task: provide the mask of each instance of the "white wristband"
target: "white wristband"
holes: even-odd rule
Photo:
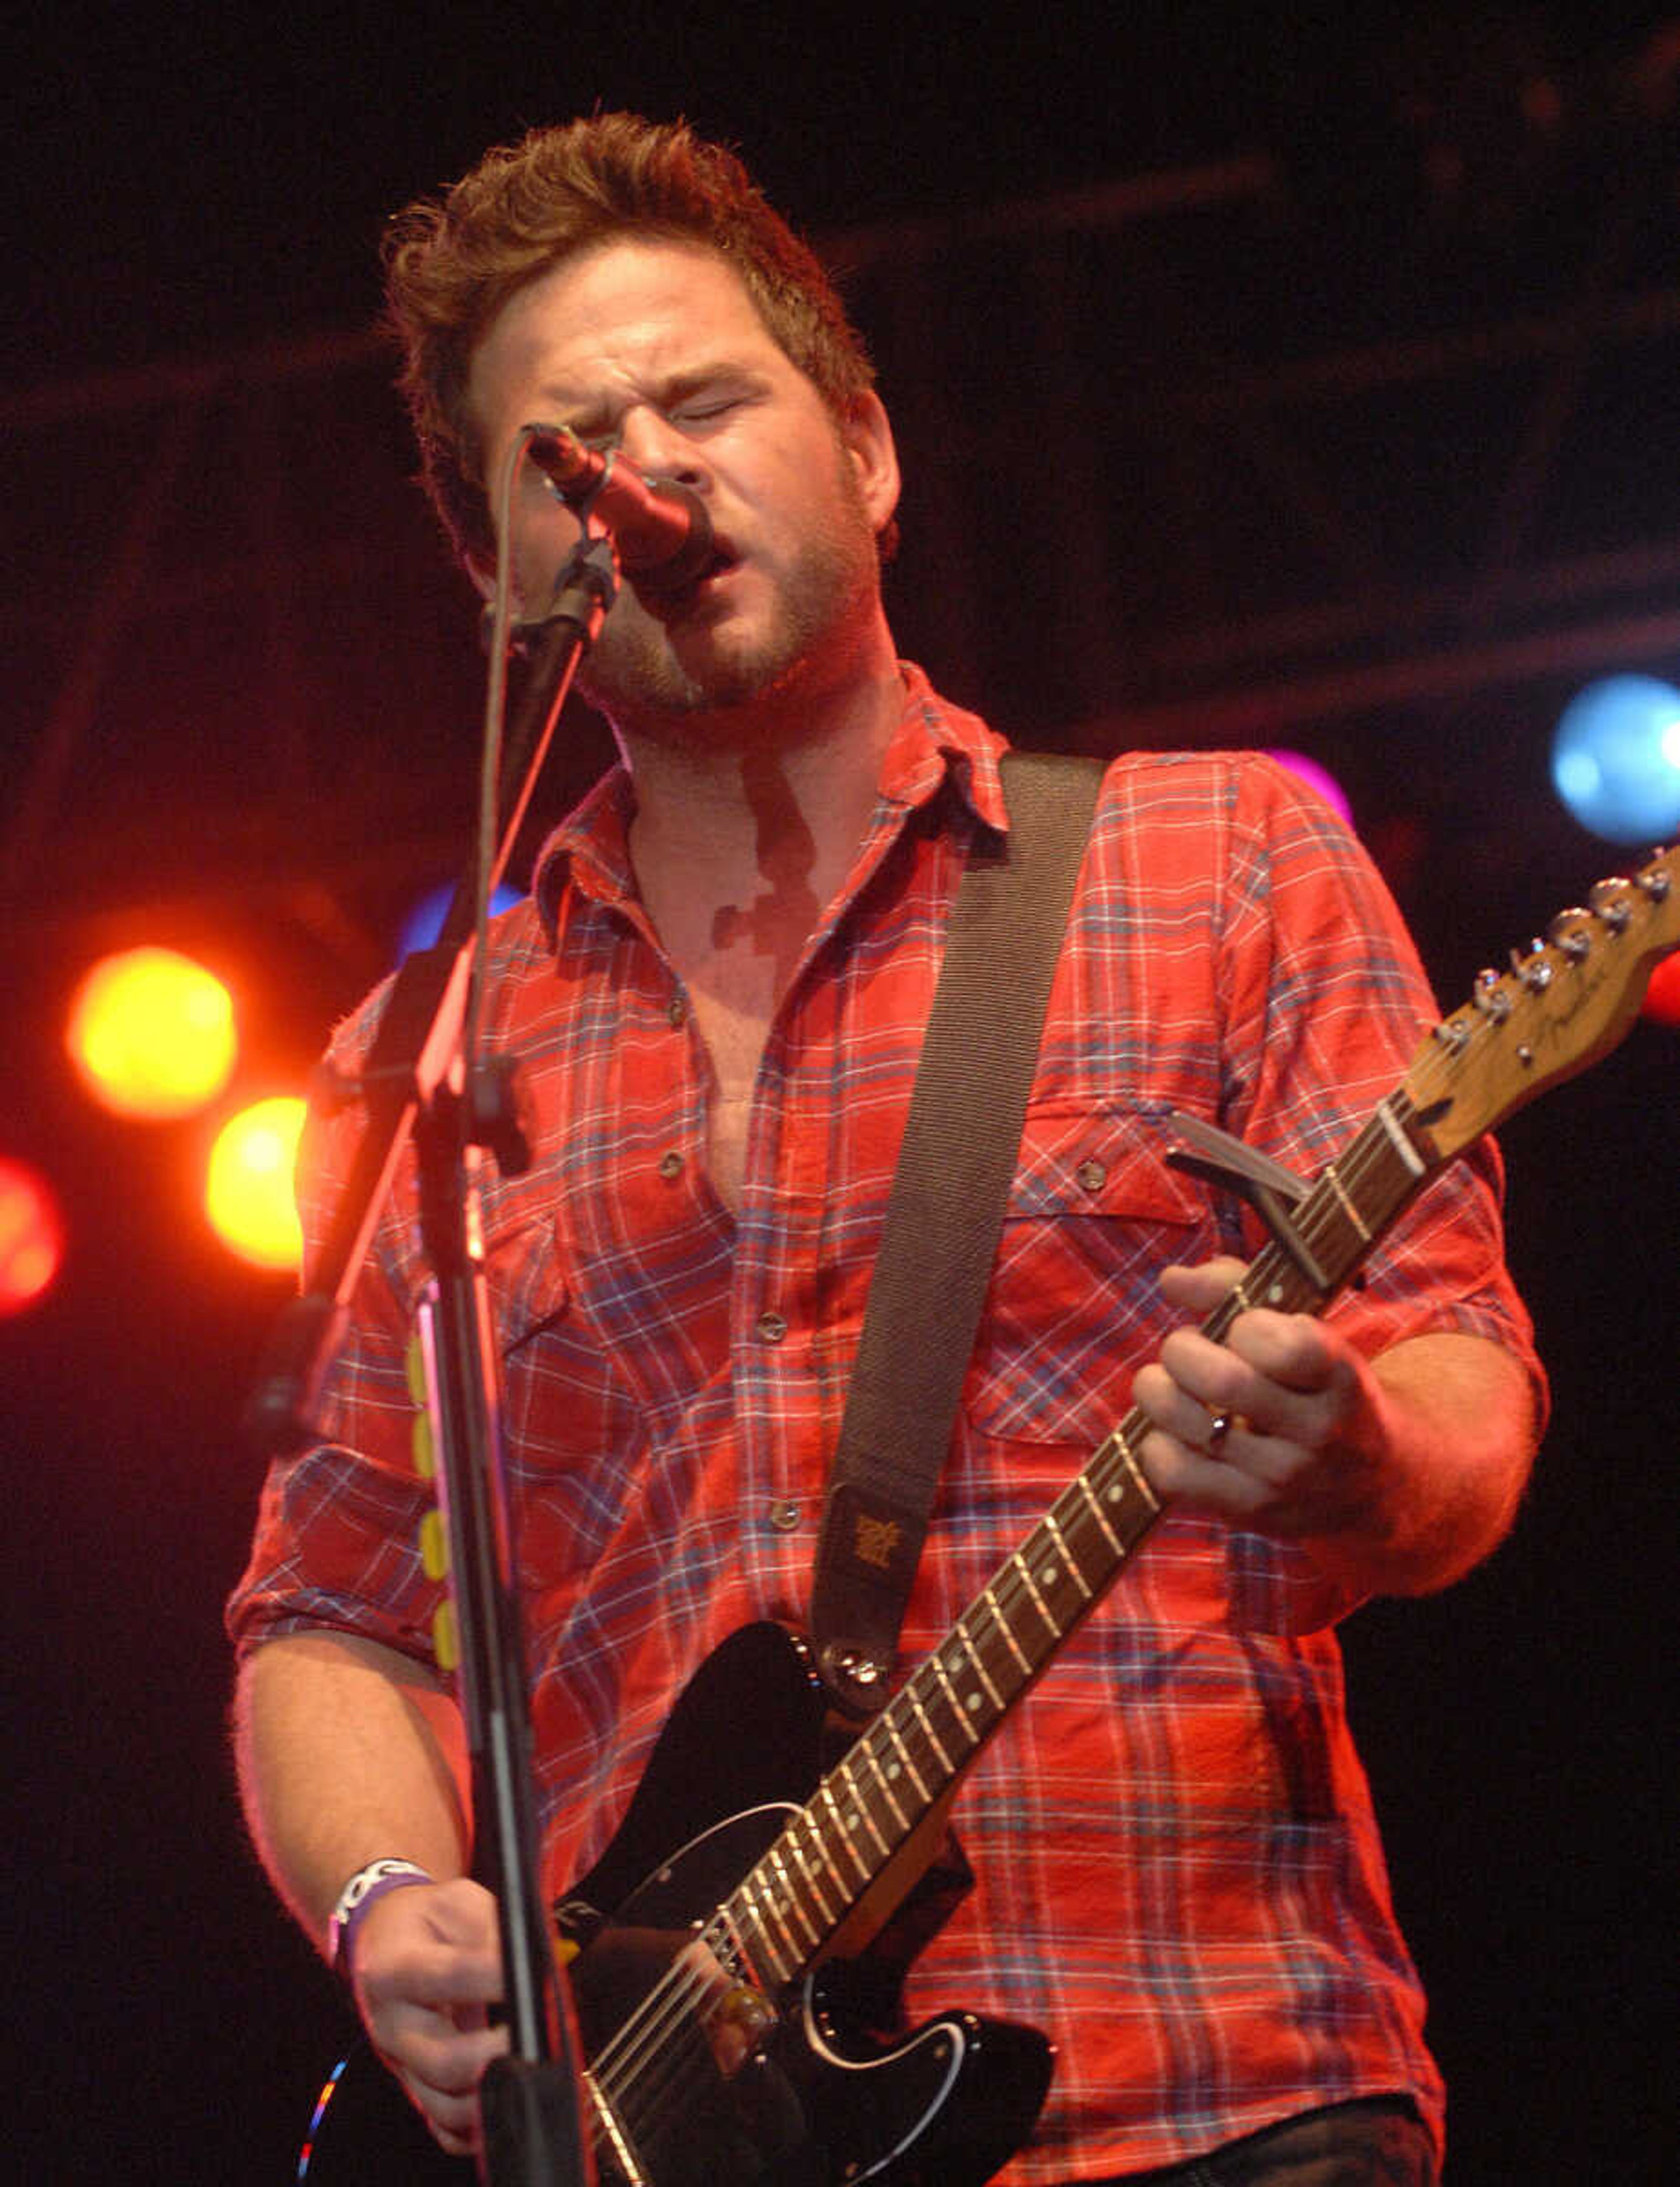
[[[336,1971],[348,1977],[351,1942],[361,1918],[376,1899],[394,1889],[432,1882],[434,1878],[416,1863],[389,1857],[372,1862],[358,1870],[346,1885],[334,1906],[329,1922],[329,1961]]]

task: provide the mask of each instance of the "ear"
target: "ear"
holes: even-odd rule
[[[853,401],[840,426],[842,444],[854,466],[864,505],[877,536],[891,522],[900,496],[900,471],[890,421],[879,396],[871,389]]]

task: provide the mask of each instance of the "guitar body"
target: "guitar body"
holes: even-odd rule
[[[1054,2055],[1037,2031],[955,2011],[906,2033],[897,2027],[898,1989],[907,1957],[941,1922],[964,1872],[948,1858],[934,1863],[872,1951],[854,1960],[832,1959],[772,1998],[700,1954],[694,1935],[755,1865],[818,1785],[834,1735],[804,1645],[778,1625],[745,1627],[710,1656],[677,1701],[618,1832],[561,1912],[565,1926],[589,1926],[591,1908],[613,1907],[569,1969],[584,2052],[633,2165],[619,2161],[611,2131],[597,2136],[596,2163],[604,2187],[980,2187],[1028,2136],[1049,2083]],[[319,2120],[302,2179],[320,2187],[465,2186],[473,2167],[441,2156],[391,2076],[360,2064],[347,2073]],[[678,1960],[694,1976],[673,1986]]]

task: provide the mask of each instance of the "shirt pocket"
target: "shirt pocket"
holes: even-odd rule
[[[969,1423],[988,1436],[1017,1442],[1096,1444],[1120,1419],[1133,1374],[1176,1319],[1160,1301],[1159,1274],[1164,1263],[1204,1259],[1222,1247],[1211,1206],[1192,1183],[1169,1167],[1164,1157],[1172,1141],[1164,1108],[1112,1103],[1031,1108],[963,1403]]]
[[[593,1564],[617,1529],[632,1487],[629,1465],[635,1435],[633,1400],[611,1369],[605,1352],[577,1312],[559,1253],[553,1218],[544,1215],[492,1241],[486,1252],[486,1271],[499,1355],[507,1476],[514,1508],[519,1566],[527,1585],[548,1588]]]

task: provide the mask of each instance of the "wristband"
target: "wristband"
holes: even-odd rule
[[[433,1883],[434,1878],[417,1864],[401,1858],[380,1858],[362,1868],[347,1881],[333,1909],[328,1926],[329,1965],[348,1979],[354,1934],[363,1915],[375,1901],[391,1891],[410,1886]]]

